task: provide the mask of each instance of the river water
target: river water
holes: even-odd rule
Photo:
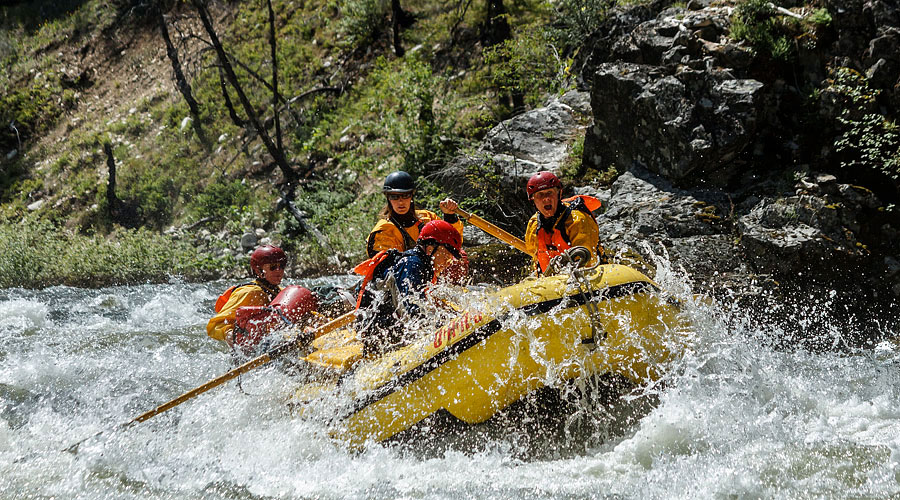
[[[611,409],[601,404],[580,409],[582,430],[568,433],[512,420],[463,440],[456,434],[350,450],[330,437],[320,420],[292,417],[284,404],[292,379],[278,370],[264,368],[242,377],[241,388],[231,382],[150,420],[120,432],[109,431],[84,443],[76,454],[60,451],[75,442],[127,420],[231,369],[225,348],[205,335],[205,322],[224,283],[143,285],[92,290],[58,287],[35,291],[16,289],[0,290],[0,498],[562,498],[883,498],[900,496],[900,346],[888,340],[866,349],[839,348],[811,351],[770,341],[785,333],[750,314],[721,305],[693,302],[683,278],[666,271],[657,276],[663,288],[682,298],[697,328],[695,349],[674,365],[662,384],[634,394]],[[854,327],[825,318],[829,297],[811,298],[805,315],[828,327],[821,332],[839,347]]]

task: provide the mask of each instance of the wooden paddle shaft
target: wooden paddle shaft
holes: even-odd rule
[[[356,310],[347,313],[309,332],[303,332],[295,339],[290,342],[277,347],[200,386],[193,389],[172,400],[115,427],[115,429],[123,429],[147,420],[226,382],[282,356],[306,345],[313,340],[327,333],[350,323],[355,319]],[[101,431],[96,434],[69,447],[65,451],[77,451],[79,445],[88,439],[98,436],[105,431]]]
[[[145,413],[138,416],[123,425],[128,426],[134,423],[139,423],[145,421],[178,405],[226,382],[257,367],[268,363],[273,359],[269,353],[265,353],[210,381],[185,393],[178,397]]]
[[[482,230],[515,248],[525,253],[529,253],[526,249],[524,241],[508,232],[489,222],[477,215],[469,213],[461,209],[457,208],[456,213],[468,222]]]

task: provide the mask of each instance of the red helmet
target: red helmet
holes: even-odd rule
[[[270,245],[265,245],[255,249],[251,254],[250,259],[250,266],[253,273],[257,276],[261,274],[261,266],[265,264],[279,263],[283,265],[287,264],[287,258],[285,252],[280,248]]]
[[[529,180],[526,186],[526,191],[529,199],[532,199],[535,193],[546,189],[555,188],[561,188],[561,183],[557,176],[548,171],[542,171],[533,175]]]
[[[434,242],[447,248],[455,258],[460,258],[461,242],[461,234],[449,223],[442,220],[432,220],[425,224],[420,233],[418,239],[419,244],[427,244],[430,242]]]

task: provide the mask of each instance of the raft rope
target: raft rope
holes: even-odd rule
[[[594,290],[590,280],[587,276],[600,265],[599,261],[591,266],[584,266],[592,258],[589,250],[581,245],[569,249],[552,259],[548,268],[557,271],[567,271],[574,279],[584,300],[589,315],[593,338],[595,342],[605,340],[607,335],[600,321],[601,316],[597,304],[591,300]],[[602,271],[598,280],[602,280]]]

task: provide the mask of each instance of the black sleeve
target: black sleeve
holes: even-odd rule
[[[443,220],[451,224],[456,224],[459,220],[457,214],[450,214],[444,213],[443,216]]]
[[[374,238],[377,231],[374,231],[369,234],[367,241],[366,249],[368,257],[371,258],[377,253],[374,249]]]

